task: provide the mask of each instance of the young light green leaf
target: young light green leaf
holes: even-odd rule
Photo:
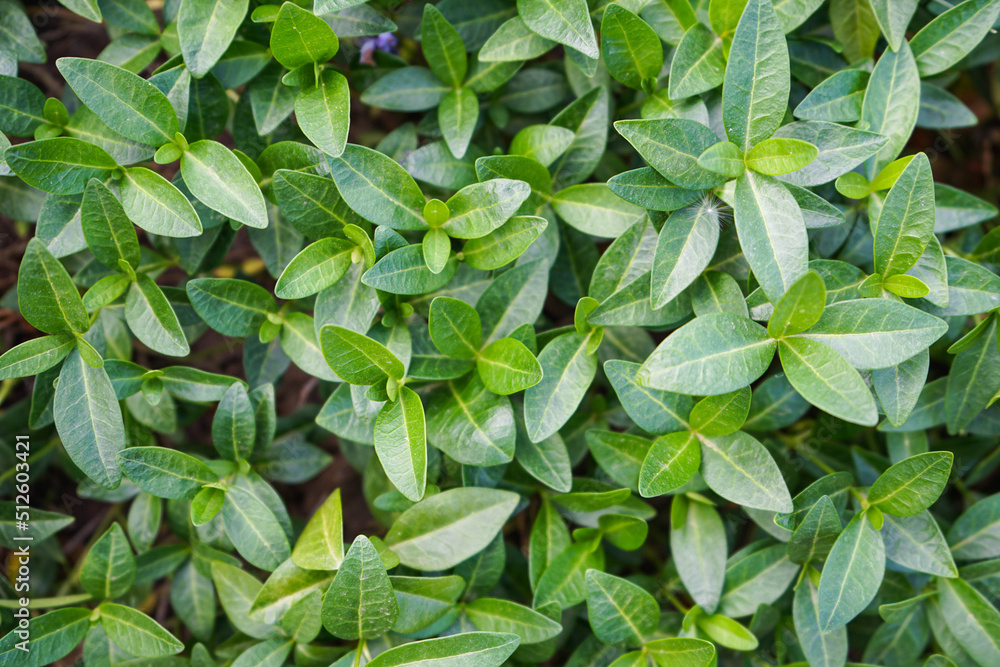
[[[503,338],[492,343],[481,351],[476,360],[477,369],[480,377],[489,390],[500,395],[507,395],[528,389],[541,381],[543,372],[539,362],[523,343],[513,338]]]

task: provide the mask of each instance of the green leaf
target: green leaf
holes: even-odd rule
[[[948,480],[954,458],[952,452],[929,452],[908,458],[892,466],[881,475],[870,488],[868,495],[868,502],[886,513],[904,517],[913,516],[922,512],[935,502],[942,492]]]
[[[642,89],[644,82],[655,82],[663,66],[663,48],[659,38],[653,29],[637,15],[619,4],[609,4],[605,10],[601,24],[601,54],[611,76],[632,89]]]
[[[62,443],[72,460],[87,476],[105,488],[116,488],[121,480],[121,470],[116,459],[117,453],[125,448],[125,433],[119,404],[107,372],[102,368],[96,368],[84,362],[78,351],[72,351],[64,361],[53,401],[53,412]]]
[[[525,390],[539,383],[542,378],[542,369],[539,362],[523,343],[513,338],[503,338],[492,343],[481,351],[476,360],[477,369],[480,377],[489,390],[500,395],[507,395]]]
[[[492,667],[502,664],[516,649],[520,640],[517,635],[480,632],[465,632],[456,635],[407,643],[390,649],[380,654],[366,664],[370,667],[402,667],[424,665],[429,661],[444,664],[460,664],[464,667]]]
[[[57,67],[77,96],[109,126],[122,135],[136,141],[158,147],[173,140],[175,135],[180,129],[175,112],[168,99],[155,85],[128,71],[102,61],[83,58],[60,58],[57,62]]]
[[[731,392],[748,385],[762,375],[772,360],[776,343],[761,326],[746,318],[728,313],[716,313],[695,318],[668,336],[645,361],[636,378],[639,384],[657,389],[693,395],[716,395]]]
[[[701,473],[710,488],[723,497],[747,507],[778,512],[791,512],[793,505],[784,480],[774,460],[766,448],[753,437],[741,431],[729,435],[716,437],[701,437],[702,447],[702,460]]]
[[[812,404],[830,414],[850,422],[873,427],[878,421],[878,412],[870,391],[861,376],[838,351],[814,340],[803,338],[788,338],[779,343],[779,353],[783,368],[788,379],[799,394]]]
[[[739,147],[728,141],[716,143],[704,151],[698,158],[699,165],[707,169],[730,178],[738,178],[744,173],[745,167],[743,154]]]
[[[427,458],[424,412],[420,397],[406,386],[399,388],[399,398],[394,402],[386,403],[375,420],[374,431],[374,446],[385,473],[396,488],[407,498],[415,502],[423,497],[426,484]]]
[[[334,636],[343,639],[365,639],[378,637],[388,632],[395,622],[399,612],[391,583],[377,551],[367,537],[359,536],[355,540],[338,570],[337,575],[326,594],[322,610],[323,625]]]
[[[413,634],[431,625],[449,613],[465,588],[465,581],[458,575],[439,577],[389,576],[398,606],[399,614],[392,628],[394,632]]]
[[[518,636],[522,644],[534,644],[548,640],[558,635],[563,628],[560,624],[535,610],[507,600],[490,598],[479,598],[465,605],[464,611],[476,628],[487,632],[504,633]]]
[[[807,142],[798,139],[782,138],[770,138],[762,141],[747,151],[744,159],[747,167],[759,173],[770,175],[780,175],[796,171],[810,164],[819,154],[818,148]]]
[[[27,341],[12,348],[0,356],[0,380],[37,375],[55,366],[74,348],[76,341],[73,337],[61,334],[60,335],[44,336]]]
[[[856,63],[872,57],[876,43],[879,37],[879,28],[871,3],[858,0],[836,0],[830,7],[831,25],[835,37],[843,45],[844,55],[850,63]]]
[[[939,598],[942,614],[959,645],[979,664],[989,664],[1000,659],[1000,643],[997,638],[1000,627],[1000,615],[992,604],[978,591],[962,579],[938,579]]]
[[[696,23],[685,31],[671,62],[670,68],[669,95],[671,100],[679,100],[711,91],[723,83],[725,70],[724,42],[702,23]]]
[[[909,517],[899,517],[886,514],[882,532],[887,559],[916,571],[946,577],[956,577],[958,572],[947,544],[936,521],[927,510]]]
[[[716,210],[699,204],[685,207],[671,215],[669,223],[664,225],[658,237],[651,275],[652,293],[651,304],[652,308],[660,308],[672,301],[697,278],[708,265],[715,251],[719,236],[719,220]]]
[[[811,90],[795,109],[794,113],[797,118],[808,120],[839,122],[853,122],[860,119],[864,94],[871,74],[863,69],[844,69],[833,74]]]
[[[799,336],[823,343],[838,352],[855,368],[886,368],[902,362],[930,345],[944,334],[946,326],[943,321],[905,304],[885,299],[855,299],[835,303],[826,308],[817,323]]]
[[[451,357],[472,359],[480,352],[482,329],[478,313],[466,303],[458,299],[442,296],[434,299],[431,303],[428,323],[431,338],[438,350]]]
[[[666,118],[653,120],[625,120],[615,122],[614,127],[639,153],[653,168],[672,183],[689,190],[700,190],[717,187],[725,181],[725,177],[704,168],[698,162],[698,158],[710,147],[718,143],[718,137],[708,128],[696,121],[679,118]]]
[[[518,0],[518,13],[527,26],[534,32],[543,37],[580,51],[585,57],[597,59],[600,53],[589,14],[587,3],[583,0],[574,0],[558,3],[553,0]]]
[[[553,47],[555,43],[531,31],[518,15],[503,23],[489,38],[479,51],[478,58],[481,62],[512,61],[519,61],[535,58],[545,54]]]
[[[187,186],[197,199],[210,208],[229,218],[255,228],[264,228],[269,226],[265,201],[259,187],[247,169],[231,151],[217,141],[203,140],[191,144],[181,157],[181,173]]]
[[[562,437],[557,433],[537,443],[532,442],[525,431],[522,421],[518,415],[516,446],[516,457],[521,466],[533,477],[550,488],[562,493],[569,493],[572,488],[572,466],[568,449]]]
[[[59,260],[55,259],[40,240],[32,238],[28,243],[19,268],[17,286],[19,312],[35,328],[50,334],[64,333],[84,333],[90,328],[90,320],[78,291],[68,273]]]
[[[826,304],[826,289],[822,278],[814,271],[808,271],[791,286],[778,302],[768,323],[768,333],[775,338],[779,338],[800,333],[809,329],[820,319]]]
[[[230,45],[247,12],[249,0],[213,0],[209,2],[182,2],[177,18],[177,32],[183,57],[188,70],[197,78],[204,76],[219,61]]]
[[[342,196],[350,208],[365,218],[398,230],[427,229],[422,214],[426,199],[414,181],[400,165],[387,156],[374,150],[352,144],[348,144],[339,158],[329,161],[333,177]]]
[[[770,300],[775,303],[807,270],[808,258],[808,242],[803,218],[798,204],[788,190],[776,180],[768,176],[748,172],[737,182],[734,207],[736,227],[740,242],[752,270]]]
[[[436,390],[431,396],[427,406],[428,436],[432,444],[450,457],[466,465],[485,466],[495,466],[511,461],[514,455],[516,434],[512,407],[509,399],[492,393],[486,387],[476,372],[463,378],[452,380]]]
[[[504,266],[523,254],[526,249],[543,233],[548,223],[545,218],[533,216],[514,216],[502,225],[486,235],[466,242],[462,249],[462,260],[471,267],[483,270],[493,270]]]
[[[887,195],[872,230],[874,240],[875,271],[886,277],[904,273],[913,267],[922,254],[934,232],[934,189],[929,160],[925,154],[921,153],[910,161]]]
[[[582,232],[595,236],[607,238],[616,238],[645,216],[645,211],[619,197],[604,184],[588,183],[569,187],[552,196],[551,203],[556,212],[565,222]]]
[[[104,602],[98,608],[101,624],[111,641],[128,653],[137,657],[154,658],[178,654],[185,646],[151,618],[138,610],[126,606]]]
[[[824,631],[820,620],[818,587],[812,576],[816,571],[807,569],[805,575],[795,591],[793,603],[793,618],[795,630],[803,652],[810,664],[824,667],[842,664],[847,660],[848,652],[847,627],[841,627],[828,632]]]
[[[335,55],[339,46],[338,40],[331,27],[323,20],[311,12],[287,1],[281,7],[271,30],[270,47],[275,59],[285,67],[290,70],[314,63],[324,63]]]
[[[128,217],[145,230],[154,234],[179,238],[198,236],[203,232],[202,223],[193,205],[178,188],[157,173],[142,167],[133,167],[125,170],[120,186],[121,202]]]
[[[701,449],[697,436],[688,430],[662,436],[653,442],[642,462],[638,480],[640,494],[644,497],[654,497],[675,491],[690,482],[697,472],[701,464]]]
[[[671,512],[670,546],[679,577],[693,600],[705,611],[714,611],[718,604],[725,576],[726,564],[726,534],[722,521],[717,512],[711,505],[697,500],[689,500],[686,496],[678,495],[672,499]]]
[[[135,282],[129,287],[125,307],[125,316],[131,330],[140,341],[153,350],[165,355],[178,357],[187,356],[190,352],[188,341],[171,305],[158,285],[145,273],[137,273]]]
[[[392,525],[386,538],[386,544],[397,554],[404,565],[426,571],[450,568],[486,547],[493,539],[516,506],[519,497],[515,493],[491,489],[469,487],[448,490],[424,499],[401,514]]]
[[[568,129],[551,125],[539,124],[526,127],[519,131],[511,142],[509,153],[513,155],[521,155],[536,160],[544,166],[548,166],[572,144],[574,137],[573,133]]]
[[[326,154],[336,157],[342,154],[347,142],[350,111],[350,94],[347,80],[341,73],[331,70],[323,70],[320,74],[317,84],[302,91],[296,97],[294,107],[298,125],[309,140]]]
[[[325,325],[320,332],[320,342],[325,360],[338,376],[351,384],[364,385],[371,385],[383,382],[386,378],[401,379],[405,373],[404,365],[393,353],[380,343],[364,335],[336,325]]]
[[[75,194],[83,192],[90,179],[107,180],[117,167],[117,162],[106,152],[94,144],[67,136],[28,142],[7,148],[4,153],[4,158],[8,166],[27,184],[55,194]]]
[[[275,295],[283,299],[297,299],[307,297],[323,290],[338,282],[351,266],[354,244],[346,240],[338,238],[325,238],[308,246],[292,259],[281,274],[275,287]]]
[[[848,173],[867,159],[873,156],[883,147],[889,145],[889,138],[881,134],[847,127],[837,123],[816,120],[790,123],[779,128],[775,133],[775,138],[792,138],[801,140],[816,146],[819,152],[816,158],[809,164],[793,172],[781,175],[780,180],[801,187],[811,187],[827,183],[843,175],[846,179]],[[859,173],[852,178],[863,178]]]
[[[956,64],[970,52],[987,34],[1000,13],[1000,4],[991,0],[967,0],[954,6],[923,27],[911,40],[910,44],[921,77],[928,77],[941,72]]]
[[[915,125],[919,109],[920,84],[917,66],[909,45],[904,41],[899,51],[885,51],[879,59],[872,73],[863,102],[861,123],[865,125],[867,131],[881,134],[890,138],[867,164],[866,174],[869,179],[873,178],[881,169],[893,161],[904,147]]]
[[[122,471],[136,486],[157,497],[177,499],[192,498],[202,486],[218,481],[217,475],[207,466],[199,460],[185,453],[164,447],[149,446],[147,447],[132,447],[119,452],[117,458]]]
[[[749,412],[751,392],[748,386],[744,388],[727,394],[707,397],[696,404],[690,414],[691,429],[707,436],[718,436],[727,435],[739,429],[745,421]]]
[[[829,496],[823,496],[808,511],[793,532],[787,548],[789,558],[794,563],[804,564],[825,559],[834,545],[843,527],[841,519],[833,502]]]
[[[434,73],[423,67],[405,67],[394,70],[370,86],[361,96],[362,103],[389,110],[402,111],[423,111],[437,107],[450,89]]]
[[[475,93],[468,88],[458,88],[448,92],[440,102],[438,113],[438,120],[440,128],[450,152],[457,158],[461,158],[465,156],[479,117],[479,103]],[[431,4],[424,7],[433,7]]]
[[[196,312],[207,324],[217,331],[228,336],[246,337],[255,333],[270,314],[278,311],[273,298],[265,289],[256,284],[241,280],[220,278],[204,278],[189,281],[186,286],[187,294]]]
[[[27,652],[18,646],[24,639],[13,629],[0,640],[0,664],[24,667],[42,667],[56,663],[75,649],[89,632],[92,610],[84,608],[71,607],[52,611],[31,619],[30,624],[31,633]]]
[[[136,233],[121,204],[107,186],[93,178],[88,185],[84,195],[80,213],[83,232],[89,248],[104,265],[114,270],[119,270],[118,260],[126,261],[134,270],[139,264],[139,245]]]
[[[842,627],[864,610],[875,596],[883,579],[885,554],[882,537],[872,524],[865,512],[859,512],[848,524],[838,538],[831,551],[824,566],[818,589],[818,604],[819,626],[825,634]]]
[[[586,574],[588,618],[595,635],[605,643],[615,646],[641,646],[647,637],[653,633],[659,621],[660,613],[659,606],[651,594],[642,588],[624,579],[591,568]]]
[[[255,495],[242,487],[232,486],[227,489],[222,511],[222,516],[227,534],[239,553],[251,564],[262,569],[270,571],[276,568],[290,557],[290,550],[285,532],[272,511]]]
[[[787,104],[790,84],[788,51],[783,32],[771,4],[765,0],[749,0],[737,26],[729,52],[723,87],[723,122],[729,139],[745,152],[772,135],[779,125]]]
[[[525,422],[528,435],[532,442],[540,442],[558,431],[574,413],[597,372],[597,356],[588,352],[592,334],[567,333],[558,337],[543,349],[538,358],[542,374],[542,380],[525,391]]]
[[[468,185],[445,202],[451,216],[440,227],[452,237],[465,239],[481,237],[498,228],[512,216],[531,193],[530,185],[522,181],[503,178],[494,178],[485,182]]]
[[[122,597],[131,587],[136,577],[136,563],[131,546],[120,524],[115,522],[92,546],[83,560],[80,572],[80,583],[84,590],[98,600],[107,600]]]
[[[292,561],[300,568],[312,570],[337,570],[344,558],[343,525],[340,489],[335,489],[316,511],[303,530],[291,554]]]
[[[439,10],[432,5],[425,5],[421,27],[421,45],[425,59],[436,76],[451,88],[459,88],[465,79],[467,67],[466,49],[460,35]],[[452,151],[460,158],[464,151],[460,152]]]
[[[252,406],[245,386],[241,383],[233,383],[226,392],[219,404],[212,422],[212,435],[213,443],[220,455],[234,461],[248,458],[252,450],[255,439],[255,421]]]
[[[47,122],[44,116],[45,95],[33,84],[23,79],[12,76],[2,75],[0,79],[0,91],[3,95],[3,101],[0,105],[0,130],[15,136],[32,136],[35,131]],[[34,30],[31,28],[31,35],[34,36]]]

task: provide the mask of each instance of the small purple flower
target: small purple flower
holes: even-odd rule
[[[388,32],[372,37],[366,37],[361,39],[360,52],[360,63],[374,66],[374,51],[377,50],[392,54],[396,54],[398,50],[398,42],[396,37],[393,33]]]

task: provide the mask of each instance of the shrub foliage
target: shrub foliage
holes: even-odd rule
[[[104,21],[112,42],[95,58],[63,56],[50,65],[30,19],[54,8],[0,0],[0,205],[27,246],[5,305],[21,313],[2,358],[0,539],[11,550],[30,543],[30,577],[13,551],[0,592],[0,664],[350,666],[560,664],[577,666],[846,665],[1000,666],[1000,495],[995,495],[1000,384],[996,207],[933,176],[941,158],[926,137],[979,123],[965,102],[988,85],[1000,1],[834,0],[444,0],[433,2],[166,0],[155,14],[143,0],[62,0],[64,26]],[[363,477],[349,492],[316,475],[336,457]],[[230,376],[212,361],[220,343],[242,351],[243,370]],[[61,498],[108,504],[87,526]],[[312,494],[306,512],[288,502],[303,486]]]

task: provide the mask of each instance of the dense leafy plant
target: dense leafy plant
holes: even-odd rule
[[[933,181],[938,152],[907,148],[915,127],[951,132],[978,119],[948,87],[974,92],[999,48],[1000,0],[920,3],[916,0],[444,0],[440,2],[167,0],[158,14],[141,0],[61,0],[84,20],[106,21],[111,43],[97,58],[63,57],[39,80],[46,52],[19,0],[0,1],[0,210],[26,242],[15,286],[3,301],[43,336],[10,327],[11,348],[1,356],[0,541],[12,551],[31,537],[30,577],[13,555],[0,591],[0,665],[39,666],[77,658],[85,665],[460,665],[543,664],[687,667],[718,665],[1000,666],[1000,494],[995,495],[1000,378],[997,208],[970,193]],[[345,524],[369,525],[343,510],[351,492],[316,476],[334,457],[361,473],[365,503],[383,528],[345,542]],[[212,364],[213,341],[243,349],[240,378]],[[80,501],[110,507],[87,525],[68,514]],[[315,492],[303,515],[288,502],[300,485]],[[67,86],[57,98],[39,89],[62,78]]]

